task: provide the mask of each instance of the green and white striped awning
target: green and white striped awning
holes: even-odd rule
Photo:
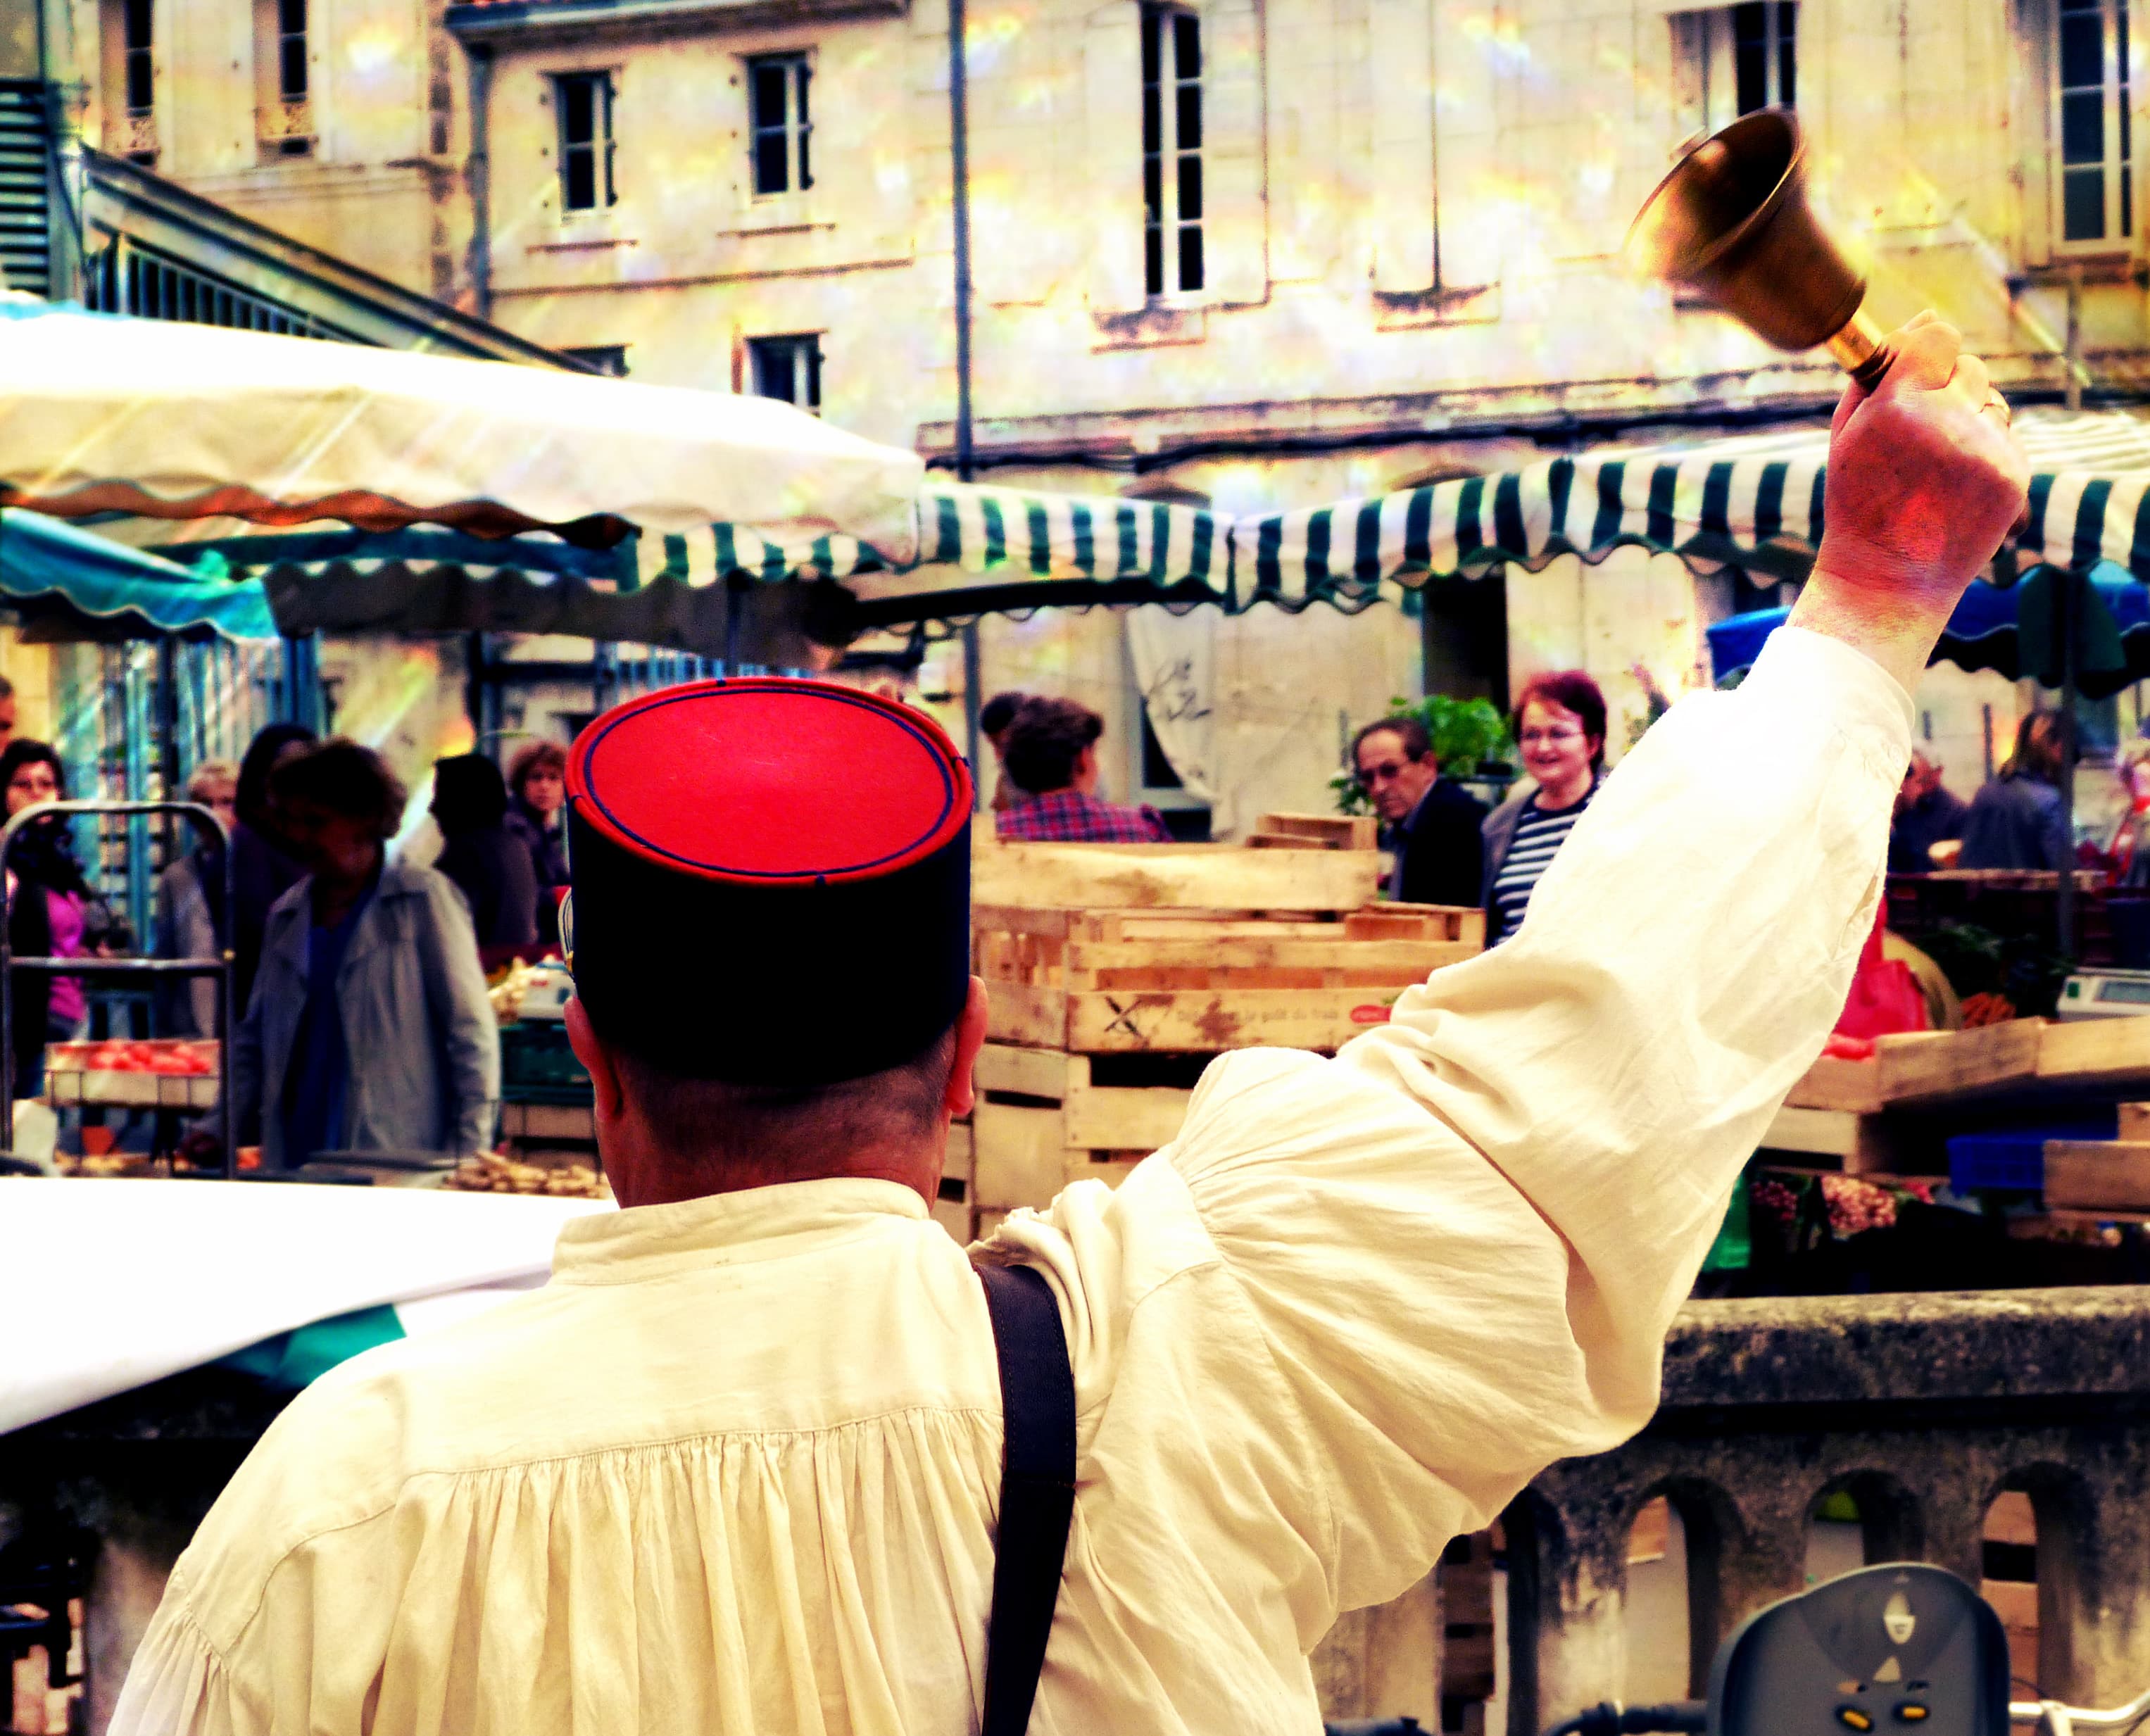
[[[434,527],[378,533],[350,530],[263,532],[167,546],[164,552],[192,565],[209,556],[234,574],[262,580],[285,632],[485,629],[562,633],[720,651],[722,614],[702,607],[699,593],[794,581],[839,581],[856,601],[847,621],[860,628],[1041,608],[1123,603],[1232,606],[1229,520],[1187,506],[1109,497],[1081,497],[948,483],[926,486],[917,502],[917,560],[896,568],[859,539],[835,535],[781,538],[730,523],[637,537],[610,549],[587,549],[543,535],[490,540]]]
[[[896,565],[862,540],[837,534],[785,537],[728,523],[642,536],[602,550],[533,535],[491,541],[445,529],[262,533],[209,544],[237,573],[262,578],[285,631],[473,628],[573,633],[720,653],[729,620],[719,598],[790,581],[835,581],[849,631],[1057,606],[1142,603],[1241,610],[1263,602],[1295,611],[1320,601],[1349,612],[1434,579],[1477,577],[1508,566],[1534,572],[1564,553],[1595,563],[1627,545],[1678,555],[1698,572],[1735,566],[1759,575],[1797,578],[1810,564],[1825,521],[1827,429],[1810,425],[1698,443],[1563,456],[1517,471],[1456,479],[1396,493],[1237,520],[1186,505],[928,482],[915,502],[915,558]],[[1999,580],[2044,564],[2081,570],[2110,561],[2150,583],[2150,422],[2125,411],[2072,415],[2028,409],[2016,421],[2036,467],[2028,528],[1996,563]]]
[[[1534,572],[1563,553],[1597,563],[1623,546],[1676,554],[1702,572],[1732,565],[1786,578],[1804,575],[1824,527],[1828,430],[1809,426],[1693,445],[1558,457],[1517,472],[1454,480],[1398,493],[1242,520],[1234,525],[1234,587],[1243,604],[1264,601],[1293,610],[1320,600],[1350,610],[1373,602],[1385,584],[1415,587],[1431,579],[1476,577],[1513,564]],[[2026,409],[2016,421],[2034,465],[2030,522],[2004,561],[2003,575],[2043,564],[2085,570],[2105,559],[2150,583],[2150,424],[2126,411],[2076,414]]]
[[[732,526],[713,526],[704,532],[642,539],[635,576],[643,585],[668,580],[694,587],[745,578],[760,582],[821,578],[840,580],[861,599],[868,625],[888,626],[931,617],[1022,610],[1054,604],[1130,603],[1231,603],[1229,520],[1185,506],[1118,498],[1074,497],[953,483],[928,483],[919,497],[916,561],[896,569],[852,538],[827,537],[786,543]]]

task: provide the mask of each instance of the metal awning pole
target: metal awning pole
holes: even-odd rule
[[[2063,807],[2065,847],[2057,888],[2057,919],[2058,951],[2071,962],[2076,959],[2075,790],[2078,744],[2077,725],[2078,588],[2088,581],[2072,567],[2065,571],[2058,592],[2062,650],[2061,733],[2062,754],[2060,793]]]

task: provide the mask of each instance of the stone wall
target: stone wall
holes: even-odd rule
[[[1607,1456],[1558,1464],[1537,1479],[1505,1517],[1509,1564],[1509,1736],[1528,1736],[1587,1704],[1623,1697],[1628,1661],[1623,1616],[1628,1533],[1641,1507],[1663,1495],[1681,1516],[1686,1539],[1693,1692],[1721,1638],[1764,1605],[1804,1589],[1808,1533],[1817,1502],[1839,1490],[1850,1493],[1860,1513],[1867,1560],[1926,1559],[1979,1582],[1987,1509],[2004,1491],[2026,1491],[2036,1518],[2041,1689],[2077,1703],[2117,1703],[2150,1683],[2150,1443],[2142,1427],[2150,1405],[2150,1299],[2131,1289],[1697,1302],[1683,1312],[1668,1344],[1662,1409],[1641,1436]]]

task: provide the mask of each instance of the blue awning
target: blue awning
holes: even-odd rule
[[[2042,567],[2016,584],[2005,588],[1974,583],[1955,608],[1930,660],[1949,662],[1970,671],[1993,670],[2011,679],[2031,679],[2053,689],[2062,685],[2062,587],[2073,583],[2078,687],[2084,694],[2098,698],[2150,676],[2150,590],[2117,565],[2102,562],[2086,578],[2056,567]],[[1707,628],[1713,676],[1719,683],[1751,666],[1769,634],[1784,623],[1791,611],[1780,608],[1736,615]]]
[[[33,512],[17,509],[0,511],[0,596],[47,637],[179,636],[241,640],[274,640],[279,633],[260,584],[203,578],[179,564]]]

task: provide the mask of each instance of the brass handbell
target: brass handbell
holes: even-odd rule
[[[1862,386],[1872,389],[1895,358],[1878,324],[1863,310],[1866,283],[1817,220],[1806,196],[1802,132],[1794,113],[1771,108],[1743,117],[1690,152],[1659,184],[1631,225],[1624,250],[1631,264],[1650,275],[1691,288],[1739,320],[1765,341],[1789,351],[1822,346]]]

